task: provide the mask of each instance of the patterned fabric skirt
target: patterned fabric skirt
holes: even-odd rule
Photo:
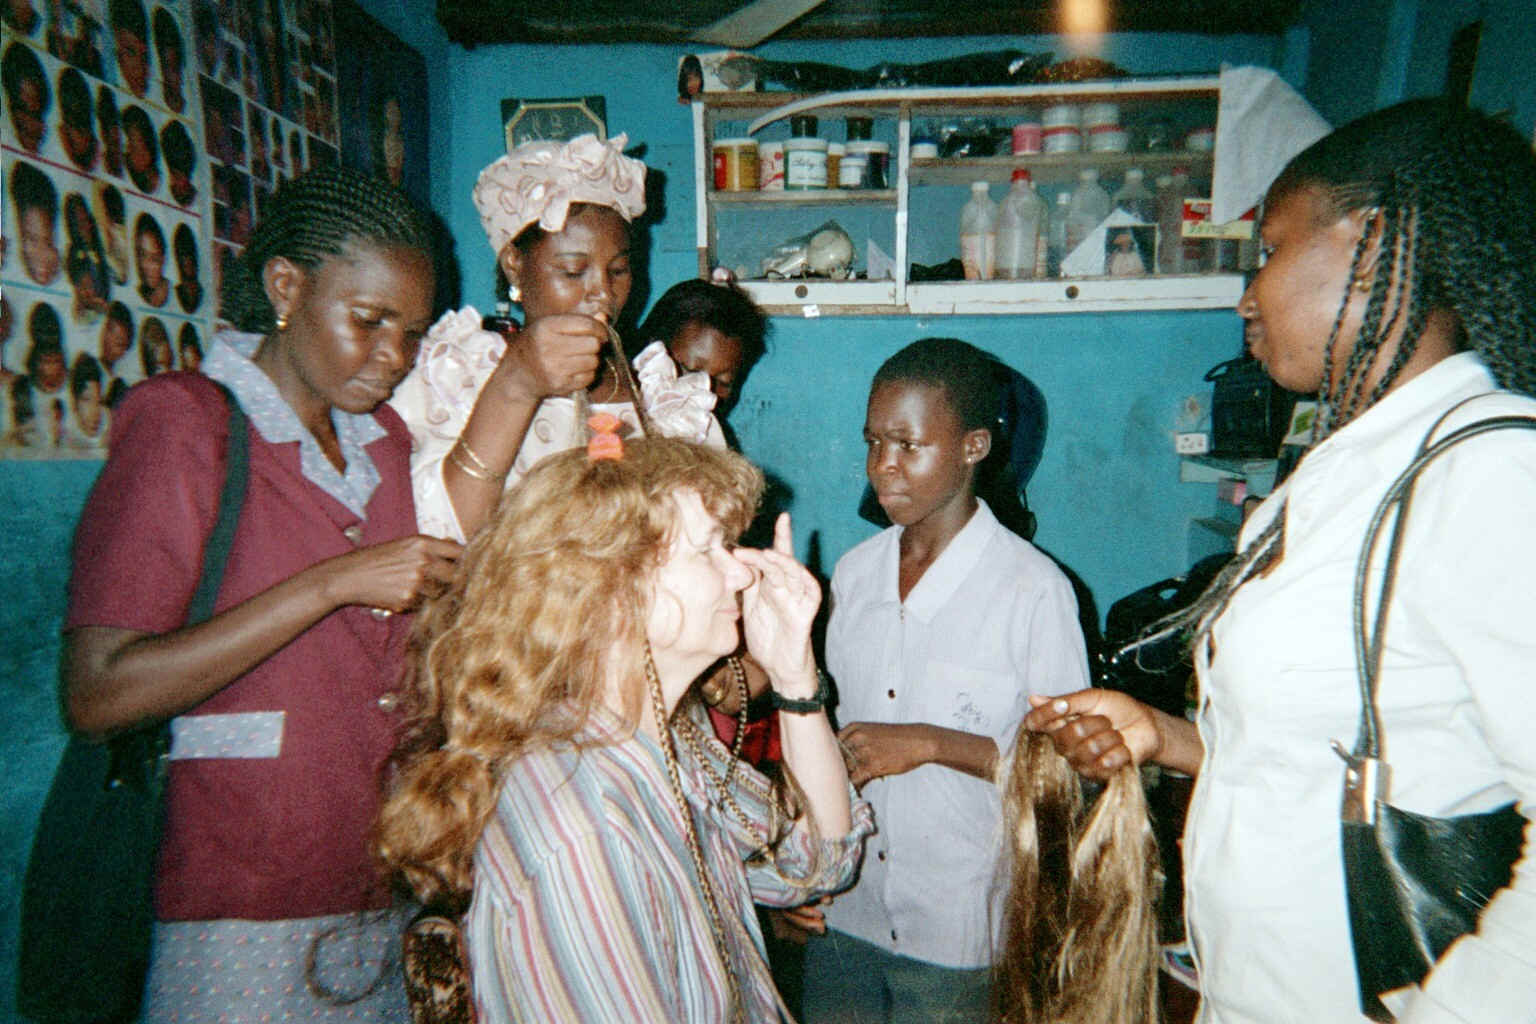
[[[200,1024],[255,1024],[286,1021],[351,1021],[404,1022],[410,1019],[400,965],[401,934],[413,908],[277,921],[224,920],[156,923],[142,1019],[145,1023],[196,1022]]]

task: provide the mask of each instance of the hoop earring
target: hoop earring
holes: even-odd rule
[[[289,318],[284,314],[277,314],[275,321],[275,330],[279,333],[286,331],[289,326]]]

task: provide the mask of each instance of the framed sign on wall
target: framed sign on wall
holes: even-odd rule
[[[508,152],[527,142],[544,140],[565,141],[590,133],[606,140],[606,103],[601,95],[576,97],[550,98],[506,98],[501,103],[502,127]]]

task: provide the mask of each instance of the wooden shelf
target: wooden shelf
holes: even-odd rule
[[[762,205],[772,207],[814,205],[827,206],[885,204],[894,204],[898,198],[895,189],[786,189],[771,190],[711,191],[708,198],[711,203],[719,205],[742,206]]]
[[[1150,189],[1157,176],[1185,165],[1197,179],[1209,175],[1215,154],[1188,150],[911,159],[912,141],[920,118],[959,124],[978,117],[1004,123],[1041,116],[1047,105],[1104,101],[1117,103],[1127,130],[1162,122],[1173,140],[1192,127],[1214,125],[1219,111],[1220,79],[1216,76],[1174,76],[1049,85],[866,90],[838,93],[708,93],[693,104],[696,245],[700,275],[707,277],[723,256],[739,262],[743,233],[758,230],[758,218],[805,208],[851,208],[845,219],[861,222],[854,234],[879,239],[893,264],[894,281],[841,280],[743,281],[755,301],[770,313],[795,316],[1086,313],[1121,311],[1232,309],[1245,287],[1243,275],[1228,273],[974,282],[910,282],[915,240],[923,263],[943,260],[944,254],[927,235],[927,214],[978,179],[1006,186],[1015,167],[1027,167],[1036,182],[1054,189],[1075,184],[1080,170],[1091,167],[1112,182],[1133,167],[1144,171]],[[875,118],[877,136],[890,143],[889,190],[836,189],[726,192],[713,190],[712,141],[719,131],[748,136],[765,129],[782,134],[787,118],[803,111],[828,123],[827,136],[839,134],[836,118],[856,115]]]

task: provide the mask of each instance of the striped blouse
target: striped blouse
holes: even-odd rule
[[[729,994],[661,750],[639,731],[627,736],[617,717],[599,708],[575,742],[533,751],[510,767],[475,858],[475,883],[466,934],[481,1024],[505,1022],[712,1022],[729,1020]],[[794,906],[851,884],[874,819],[868,803],[855,799],[851,834],[823,841],[816,877],[797,883],[811,869],[811,843],[799,828],[778,847],[778,871],[770,864],[746,861],[760,845],[718,800],[700,768],[679,743],[679,768],[722,917],[746,1021],[778,1021],[778,1005],[753,904]],[[743,762],[734,775],[731,794],[747,817],[761,824],[769,815],[767,781]],[[730,758],[705,725],[706,754],[719,774]]]

